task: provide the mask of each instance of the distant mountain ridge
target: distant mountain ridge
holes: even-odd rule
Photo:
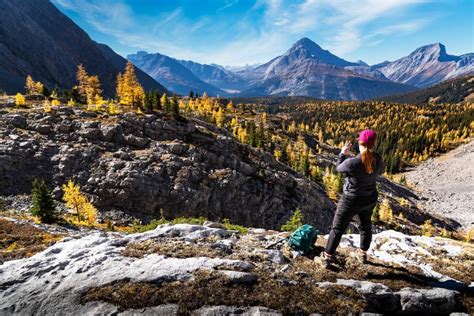
[[[144,51],[140,51],[135,54],[128,55],[127,58],[139,68],[156,80],[163,83],[167,89],[179,94],[186,95],[192,90],[193,91],[202,94],[205,92],[211,95],[222,95],[226,92],[200,79],[189,69],[176,59],[158,53],[150,54]]]
[[[445,80],[474,73],[474,54],[470,53],[458,56],[447,54],[445,45],[438,43],[424,46],[417,49],[408,55],[392,62],[385,62],[372,67],[383,73],[388,79],[397,82],[412,85],[419,87],[427,87],[436,84]]]
[[[158,53],[152,54],[141,52],[128,56],[137,66],[162,83],[169,89],[180,94],[188,94],[190,90],[201,93],[205,91],[210,95],[233,96],[268,96],[272,95],[281,96],[309,96],[324,99],[347,100],[359,100],[373,98],[384,95],[412,91],[416,89],[412,86],[392,82],[382,72],[360,60],[354,63],[343,59],[322,48],[308,38],[303,38],[298,41],[284,54],[276,57],[266,63],[258,65],[248,65],[244,67],[224,67],[214,64],[208,65],[186,60],[178,60]],[[189,72],[185,71],[182,67],[187,68]]]
[[[213,64],[209,65],[205,64],[202,64],[188,60],[178,60],[182,65],[186,67],[190,70],[199,78],[207,83],[225,91],[234,90],[240,90],[244,88],[248,83],[244,79],[230,71],[219,65]]]
[[[55,86],[66,89],[72,88],[76,83],[76,73],[77,65],[82,63],[90,74],[98,75],[105,95],[110,96],[115,94],[116,77],[118,73],[124,71],[126,60],[107,46],[95,42],[71,20],[63,14],[49,0],[24,0],[20,1],[0,0],[0,62],[0,88],[8,93],[24,92],[25,80],[27,75],[31,75],[35,81],[40,81],[51,89]],[[146,90],[156,90],[164,92],[165,88],[145,73],[137,69],[138,79]]]
[[[362,64],[349,62],[334,55],[307,38],[303,38],[295,43],[287,52],[258,67],[236,72],[250,82],[250,86],[238,95],[243,96],[264,96],[269,95],[310,96],[323,99],[342,100],[361,100],[383,95],[411,91],[416,88],[410,86],[391,82],[378,71]]]

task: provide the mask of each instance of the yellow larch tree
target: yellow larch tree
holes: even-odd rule
[[[50,101],[46,99],[47,100],[44,100],[43,104],[43,108],[46,113],[52,112],[51,111],[51,103]]]
[[[78,84],[76,87],[79,95],[81,96],[84,101],[87,101],[87,90],[89,83],[89,76],[85,68],[82,64],[79,64],[77,68],[76,77]]]
[[[35,82],[33,81],[31,76],[29,74],[26,79],[26,87],[25,85],[26,90],[26,94],[33,94],[36,86],[35,87]]]
[[[219,109],[216,115],[216,123],[218,127],[223,127],[225,119],[224,113],[221,107],[219,107]]]
[[[239,125],[237,135],[238,140],[242,143],[244,143],[244,144],[248,142],[248,134],[246,128],[243,127]]]
[[[134,66],[129,60],[126,65],[124,74],[119,73],[117,77],[117,85],[116,92],[121,104],[132,106],[135,107],[139,107],[143,106],[145,97],[145,93],[143,88],[140,84],[136,75]]]
[[[232,128],[232,132],[236,137],[237,135],[239,124],[239,122],[237,117],[233,117],[230,124],[231,130]]]
[[[26,83],[25,88],[26,88],[26,92],[28,95],[37,94],[41,94],[43,90],[43,84],[40,82],[35,82],[29,74],[26,79]]]
[[[68,183],[63,185],[63,190],[64,194],[63,199],[65,202],[67,207],[72,209],[76,213],[78,223],[79,223],[85,220],[89,225],[93,225],[95,223],[97,216],[97,209],[90,203],[88,199],[80,190],[80,186],[69,180]]]
[[[226,107],[227,109],[227,110],[231,111],[231,112],[235,110],[235,108],[232,100],[230,100]]]
[[[100,89],[101,85],[98,76],[89,76],[87,80],[86,94],[87,104],[96,104],[94,103],[98,98],[102,99],[101,96],[102,90]]]
[[[26,104],[25,98],[21,93],[17,93],[15,97],[15,104],[20,107],[23,106],[27,105]]]
[[[167,108],[167,104],[169,103],[169,100],[165,92],[161,97],[160,100],[161,105],[163,108]]]
[[[389,223],[393,222],[394,218],[392,209],[391,208],[389,200],[386,198],[385,197],[382,201],[381,205],[380,203],[379,213],[379,217],[380,221],[387,223]]]

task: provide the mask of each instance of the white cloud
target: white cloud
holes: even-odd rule
[[[237,4],[238,2],[238,0],[227,0],[225,5],[224,6],[217,9],[216,12],[216,13],[220,13],[225,10]]]
[[[423,24],[416,18],[400,23],[398,22],[409,19],[403,14],[409,9],[417,5],[429,2],[434,0],[360,0],[356,1],[350,0],[306,0],[301,6],[300,14],[305,15],[305,11],[310,11],[316,14],[324,13],[326,15],[321,18],[327,28],[334,28],[335,30],[325,41],[326,47],[337,54],[344,55],[366,44],[366,35],[372,32],[372,37],[380,35],[389,35],[404,30],[400,27],[404,25],[406,30],[410,29],[410,31],[420,28]],[[384,29],[384,32],[376,32],[368,31],[364,28],[371,23],[377,23],[377,27]],[[398,21],[394,25],[394,18]]]
[[[182,8],[178,7],[171,11],[161,13],[157,16],[137,17],[129,6],[122,0],[104,2],[99,0],[53,0],[59,7],[77,12],[88,23],[101,32],[115,38],[118,43],[132,51],[142,49],[152,52],[158,52],[182,59],[192,59],[200,62],[236,65],[265,62],[283,52],[295,41],[304,36],[311,38],[317,37],[317,41],[325,48],[342,57],[363,46],[376,45],[388,36],[415,32],[430,23],[433,18],[420,17],[408,14],[417,5],[438,0],[256,0],[254,5],[237,20],[220,19],[213,16],[204,16],[197,20],[189,20]],[[229,0],[215,12],[218,14],[238,3],[238,0]],[[198,43],[194,38],[203,38]]]

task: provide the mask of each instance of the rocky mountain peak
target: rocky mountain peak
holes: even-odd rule
[[[296,42],[283,56],[286,56],[293,60],[314,59],[327,64],[343,67],[346,66],[357,65],[352,63],[338,57],[334,55],[330,52],[321,48],[320,46],[308,38],[304,37]]]
[[[418,48],[408,55],[392,62],[379,64],[374,66],[378,69],[389,79],[396,82],[413,85],[419,87],[425,87],[430,86],[450,78],[452,78],[473,73],[473,67],[472,60],[464,55],[458,56],[447,54],[445,45],[439,43],[427,45]]]
[[[322,50],[322,49],[318,44],[306,37],[304,37],[302,38],[296,42],[295,43],[292,47],[292,48],[297,47],[301,47],[305,48],[309,50]]]
[[[432,44],[420,47],[410,54],[408,57],[415,58],[422,58],[427,61],[448,61],[455,60],[459,59],[455,56],[448,55],[446,51],[446,47],[440,43]]]

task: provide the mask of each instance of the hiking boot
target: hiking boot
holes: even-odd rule
[[[364,264],[368,263],[367,252],[359,249],[355,252],[352,253],[352,255],[360,264]]]
[[[333,261],[333,257],[334,256],[326,254],[324,251],[320,253],[319,259],[322,264],[326,269],[330,267],[330,266]]]

